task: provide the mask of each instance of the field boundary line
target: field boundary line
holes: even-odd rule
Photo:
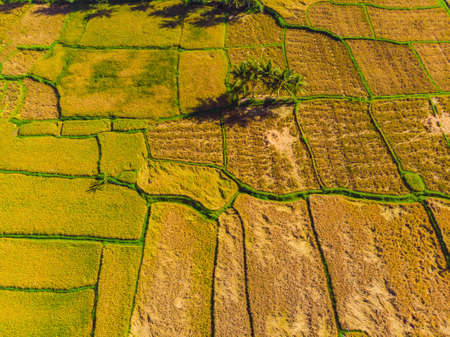
[[[127,336],[130,335],[131,331],[131,327],[132,319],[136,303],[136,300],[141,272],[144,258],[145,248],[145,242],[146,236],[148,229],[149,224],[151,215],[151,210],[152,204],[148,205],[148,206],[144,224],[141,238],[142,246],[139,266],[136,279],[133,297],[131,308],[129,316],[128,331]]]
[[[438,92],[442,92],[442,90],[434,80],[430,74],[422,59],[417,51],[414,47],[412,43],[409,43],[408,45],[410,49],[414,54],[421,68],[424,72],[431,83],[438,91]]]

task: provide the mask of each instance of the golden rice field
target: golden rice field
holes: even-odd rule
[[[0,3],[0,337],[450,337],[450,11],[445,0],[265,0],[263,13],[227,11],[219,3],[187,4],[177,0],[84,4]],[[303,75],[307,86],[299,94],[270,100],[258,99],[233,107],[228,99],[233,67],[250,58],[264,59]]]

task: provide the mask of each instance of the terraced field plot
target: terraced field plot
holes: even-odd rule
[[[150,2],[48,5],[27,3],[0,4],[0,335],[10,337],[81,337],[216,336],[283,337],[287,336],[350,337],[420,336],[449,337],[450,259],[450,112],[449,71],[450,11],[443,0],[314,1],[264,0],[264,13],[229,11],[217,3],[197,4],[163,0]],[[227,94],[232,82],[231,68],[253,57],[302,74],[308,85],[294,97],[285,92],[271,99],[256,85],[255,98],[234,107]]]

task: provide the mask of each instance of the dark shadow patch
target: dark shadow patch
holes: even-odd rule
[[[224,94],[218,98],[204,100],[196,109],[192,116],[194,118],[201,122],[204,121],[219,121],[223,115],[223,121],[224,125],[238,125],[245,128],[251,121],[274,117],[273,109],[288,103],[278,102],[270,98],[265,99],[263,102],[256,104],[251,100],[242,101],[238,107],[228,102],[228,95]]]
[[[33,10],[33,13],[50,16],[57,15],[66,15],[70,13],[78,10],[79,5],[75,6],[71,6],[67,4],[51,4],[47,6],[39,8]]]
[[[90,21],[91,19],[98,18],[104,18],[102,17],[110,18],[112,14],[115,11],[112,9],[99,9],[95,11],[95,12],[88,15],[85,18],[86,21]]]
[[[22,2],[16,2],[12,3],[8,3],[0,4],[0,12],[2,12],[6,14],[8,14],[10,13],[15,9],[25,6],[28,3]]]
[[[232,12],[222,4],[216,3],[212,5],[188,4],[181,3],[179,4],[175,4],[162,9],[156,10],[149,13],[149,16],[153,16],[160,17],[165,19],[161,26],[163,28],[175,28],[182,25],[186,17],[190,14],[192,14],[201,9],[207,9],[202,12],[200,17],[190,21],[189,23],[198,27],[208,27],[217,25],[227,21],[227,16]],[[141,4],[134,7],[136,11],[145,8],[145,10],[154,8],[151,4],[145,7]]]

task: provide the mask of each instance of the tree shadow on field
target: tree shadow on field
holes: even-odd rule
[[[12,13],[13,10],[24,6],[28,4],[29,3],[21,2],[16,2],[12,3],[6,3],[0,4],[0,12],[3,13],[8,14]]]
[[[259,120],[258,121],[275,116],[273,109],[286,104],[286,103],[275,102],[273,99],[268,99],[257,105],[253,105],[250,100],[242,102],[239,106],[237,106],[227,103],[228,96],[225,94],[215,99],[209,99],[203,100],[192,115],[192,117],[201,122],[206,121],[220,121],[222,114],[224,125],[229,126],[237,125],[241,127],[246,127],[253,121]]]
[[[151,10],[148,15],[165,19],[161,25],[161,28],[174,28],[183,25],[184,21],[190,14],[194,14],[198,11],[202,11],[199,16],[194,19],[189,21],[190,24],[199,27],[208,27],[217,25],[226,22],[228,13],[231,13],[228,9],[219,3],[215,3],[206,5],[198,4],[192,4],[178,3],[159,9],[155,9],[155,5],[151,3],[139,3],[131,7],[131,11],[146,11]]]

